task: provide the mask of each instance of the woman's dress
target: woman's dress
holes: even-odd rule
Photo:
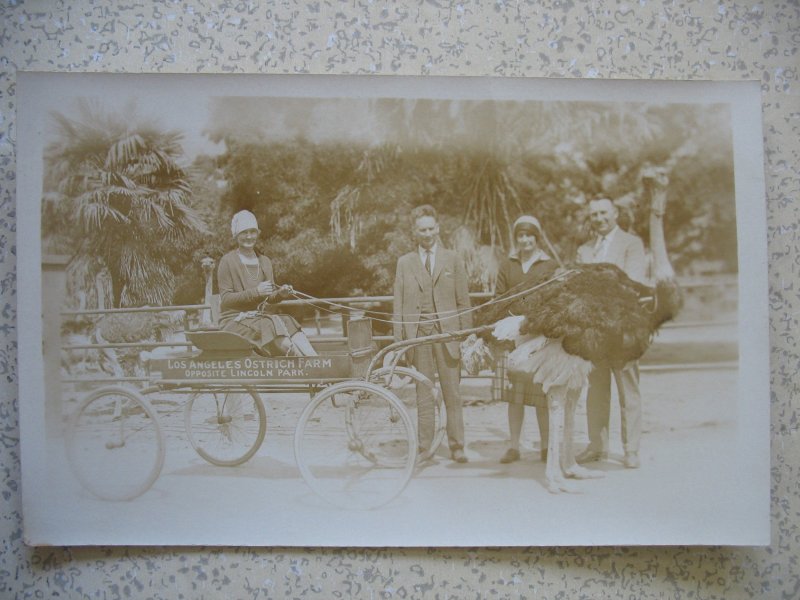
[[[498,273],[496,288],[496,298],[523,283],[532,287],[553,277],[558,266],[556,262],[543,255],[542,259],[534,262],[529,268],[526,274],[523,270],[523,266],[518,257],[510,256],[502,264]],[[528,374],[506,370],[506,356],[498,369],[506,372],[510,385],[502,395],[502,400],[512,403],[540,407],[547,407],[547,400],[542,385],[534,383],[532,377]]]
[[[278,314],[276,304],[281,300],[277,293],[267,297],[260,295],[256,287],[263,281],[275,281],[270,258],[257,254],[257,264],[244,264],[236,249],[223,256],[220,260],[217,274],[221,305],[220,326],[225,330],[234,332],[253,341],[265,352],[275,354],[278,348],[274,342],[279,338],[289,338],[300,330],[300,326],[294,318],[288,315]],[[258,311],[259,306],[263,303],[262,310]]]

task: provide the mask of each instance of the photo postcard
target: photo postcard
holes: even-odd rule
[[[418,77],[22,73],[17,78],[17,185],[20,409],[24,536],[30,545],[459,546],[653,545],[766,545],[770,538],[769,370],[766,217],[759,82],[652,81]]]

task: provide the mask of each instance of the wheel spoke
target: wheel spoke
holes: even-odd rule
[[[418,447],[427,446],[418,458],[425,459],[434,454],[443,440],[446,432],[446,415],[440,391],[430,380],[415,369],[404,367],[385,367],[377,370],[372,373],[371,381],[385,388],[394,394],[400,401],[408,412],[416,432],[420,431],[425,425],[419,422],[427,417],[418,415],[418,388],[426,391],[433,399],[433,406],[432,423],[427,423],[429,441],[417,440]]]
[[[262,403],[257,393],[249,390],[245,392],[211,391],[201,392],[192,395],[187,403],[185,415],[185,427],[191,444],[201,457],[213,464],[223,466],[232,466],[240,464],[252,457],[262,444],[266,430],[266,414]]]

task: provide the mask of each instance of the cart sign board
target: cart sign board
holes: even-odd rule
[[[181,381],[211,379],[228,379],[238,381],[268,381],[305,379],[317,379],[323,381],[327,379],[342,379],[350,376],[351,362],[349,355],[327,355],[315,357],[277,357],[269,358],[257,356],[238,358],[229,360],[217,359],[205,360],[199,357],[162,359],[151,362],[151,370],[160,374],[161,379]]]
[[[765,185],[759,82],[297,75],[21,73],[16,78],[18,359],[24,538],[31,545],[432,546],[762,545],[770,542],[769,339]],[[519,351],[487,357],[467,332],[502,320]],[[436,310],[446,342],[417,347],[420,313]],[[547,387],[549,424],[533,411],[508,410],[542,398],[533,385],[518,386],[514,368]],[[613,363],[616,341],[637,344],[637,359],[612,372],[591,366]],[[498,298],[498,290],[546,273],[550,279]],[[617,262],[631,255],[628,275],[589,262]],[[614,278],[608,285],[582,285],[592,272]],[[659,301],[653,312],[641,309],[653,286]],[[269,299],[269,320],[251,303]]]

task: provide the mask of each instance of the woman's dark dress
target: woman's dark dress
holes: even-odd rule
[[[224,255],[220,260],[217,274],[221,306],[220,324],[223,329],[237,333],[255,342],[265,352],[275,353],[276,347],[273,343],[276,338],[289,337],[300,331],[300,326],[294,318],[288,315],[277,314],[275,304],[281,300],[277,293],[267,297],[267,303],[259,315],[253,314],[265,299],[257,290],[258,284],[264,281],[274,281],[272,265],[269,257],[257,255],[259,265],[247,266],[240,260],[238,251],[234,250]]]
[[[532,287],[553,277],[558,266],[557,262],[550,259],[540,260],[532,264],[527,273],[523,273],[521,261],[515,257],[508,257],[503,263],[498,274],[496,286],[496,293],[498,297],[520,284],[525,283],[527,287]],[[547,400],[541,385],[533,382],[531,377],[520,373],[509,372],[508,377],[512,388],[502,395],[504,401],[517,404],[524,404],[530,406],[547,407]]]

